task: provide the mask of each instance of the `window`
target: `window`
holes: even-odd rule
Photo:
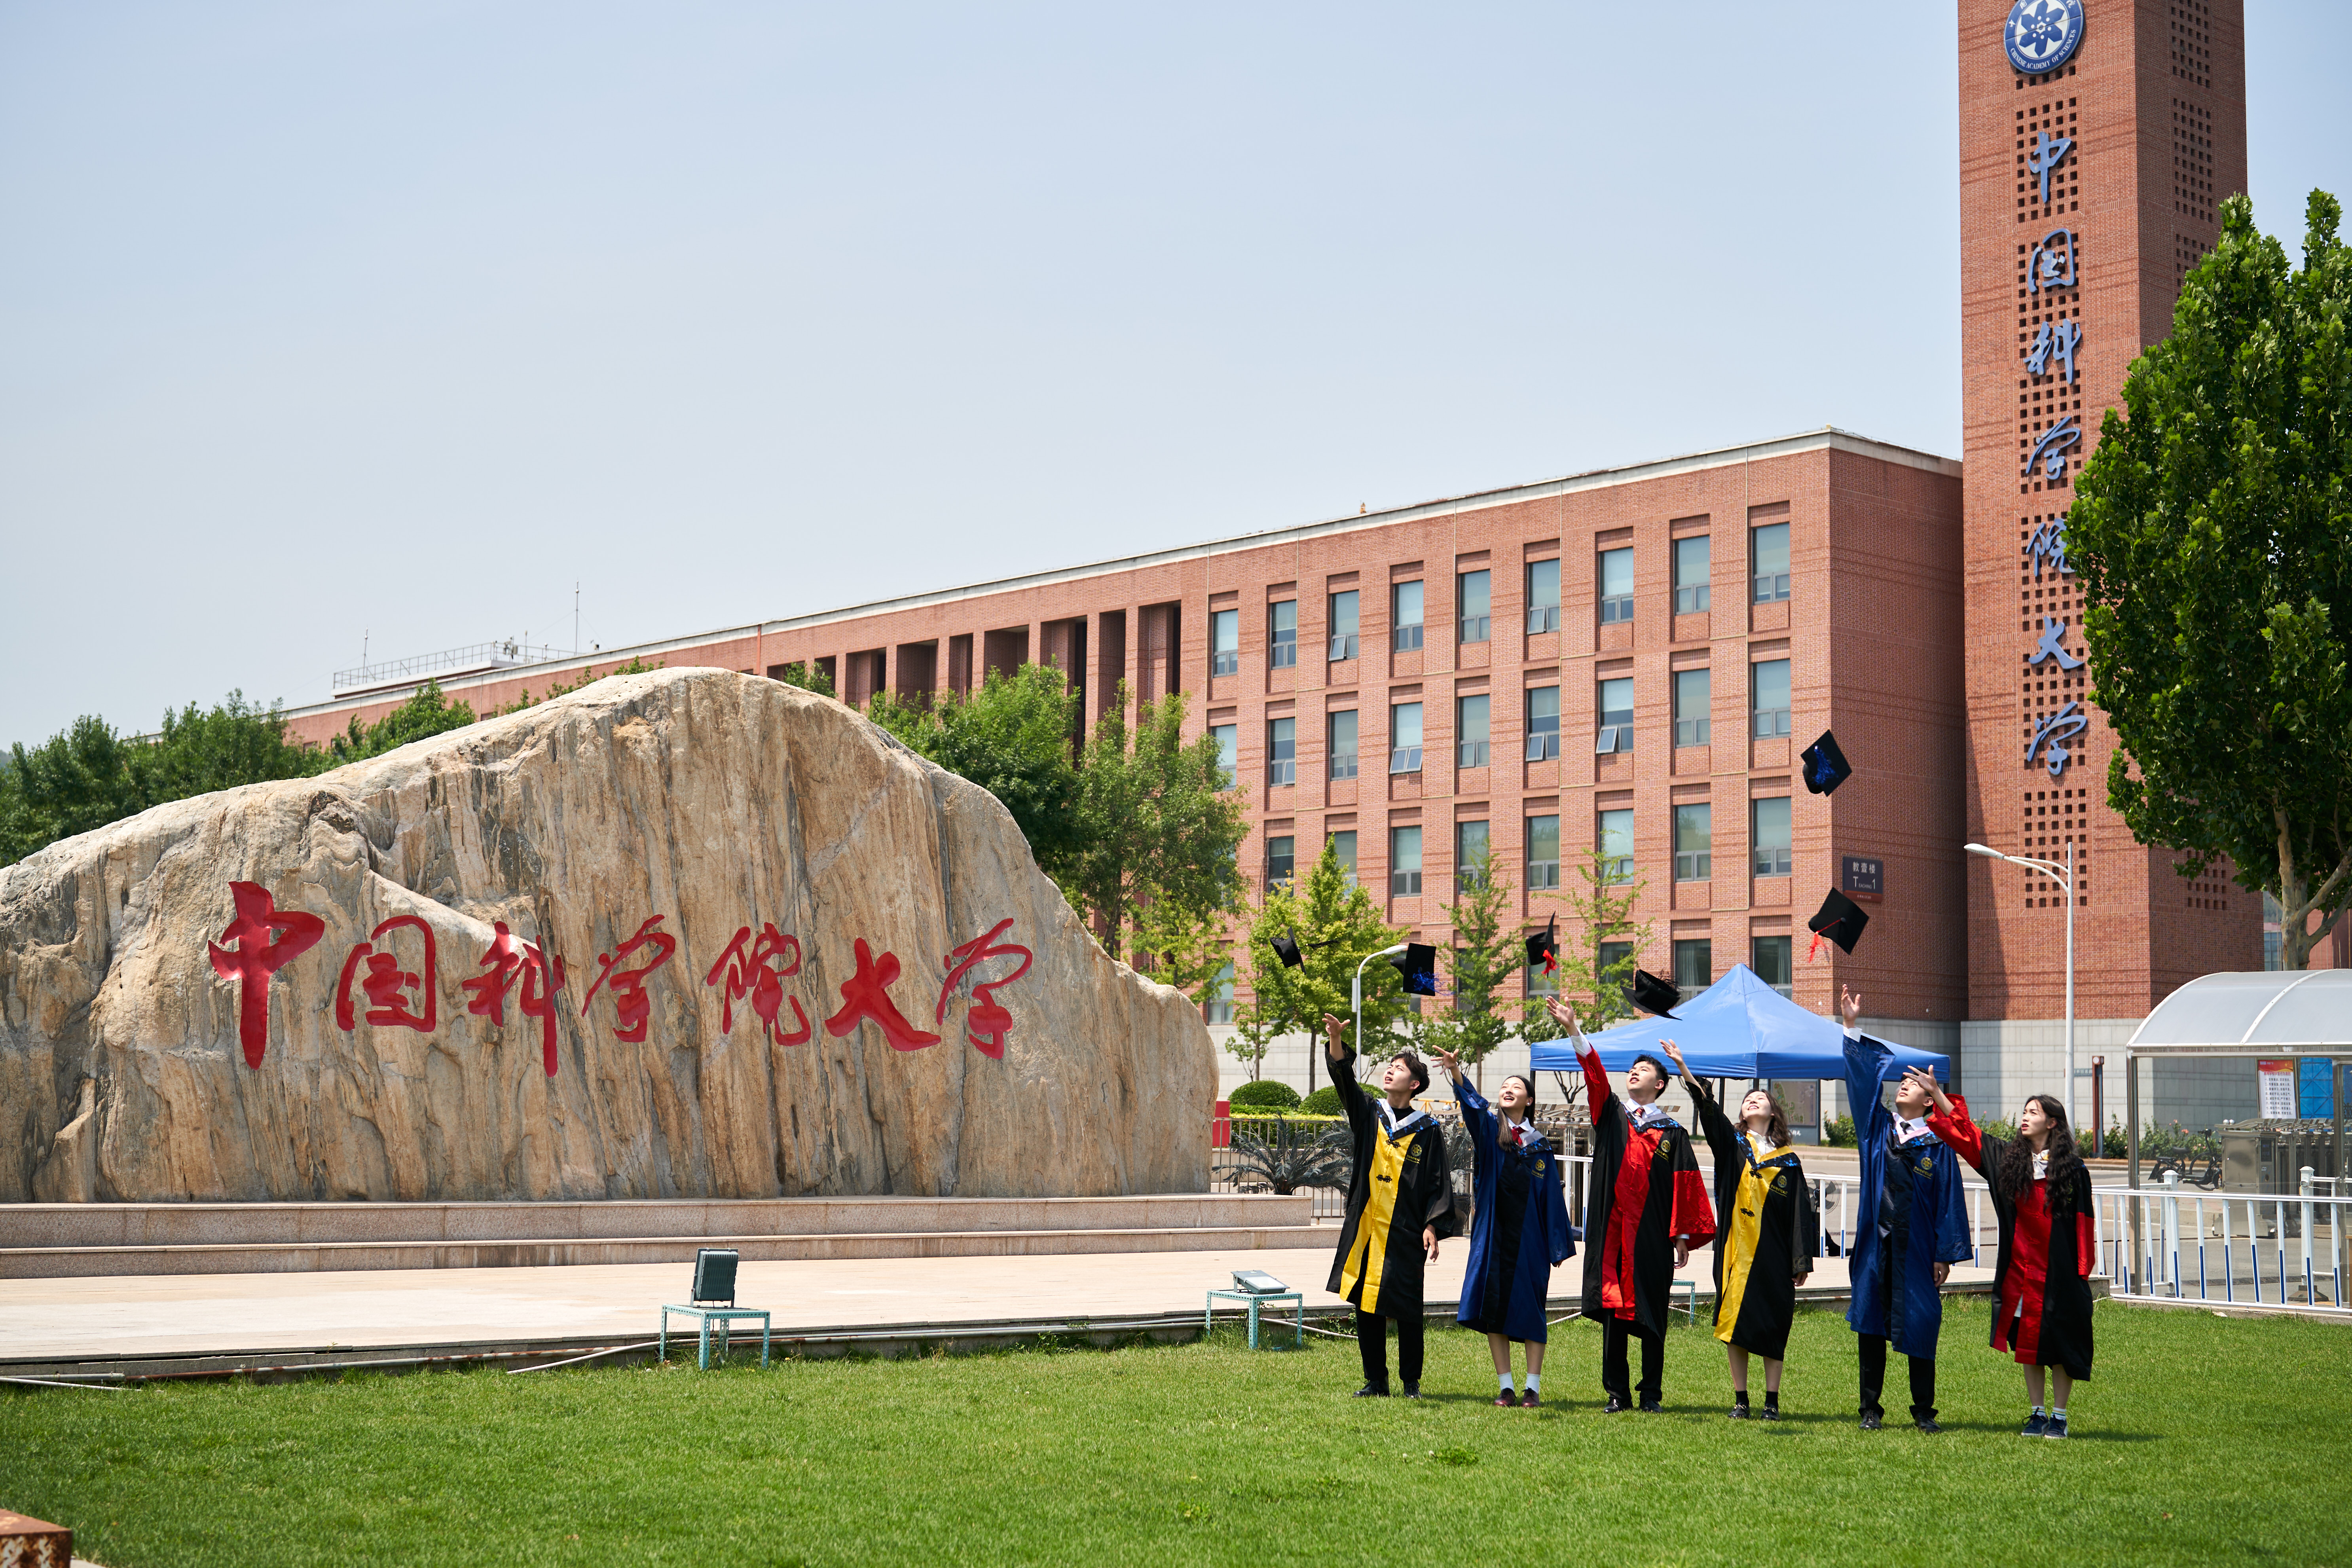
[[[1527,729],[1526,761],[1556,760],[1559,754],[1559,689],[1556,686],[1530,689],[1526,692]]]
[[[1755,936],[1751,940],[1751,968],[1758,977],[1784,997],[1791,997],[1793,990],[1792,936],[1785,934]]]
[[[1270,786],[1296,784],[1297,779],[1297,763],[1296,718],[1283,717],[1271,720],[1268,726],[1268,770],[1267,782]]]
[[[1234,1017],[1234,965],[1227,961],[1222,967],[1209,987],[1203,1004],[1203,1020],[1210,1025],[1232,1025]]]
[[[1392,649],[1396,651],[1412,651],[1423,647],[1424,588],[1421,581],[1395,584],[1391,590]]]
[[[1605,679],[1599,682],[1598,698],[1599,715],[1594,751],[1600,753],[1629,752],[1633,749],[1633,683],[1632,677]]]
[[[1269,666],[1276,668],[1295,668],[1297,657],[1297,605],[1296,600],[1275,602],[1269,607]]]
[[[1488,858],[1490,851],[1490,824],[1485,821],[1467,821],[1456,823],[1454,852],[1456,890],[1465,891],[1484,886],[1491,872]]]
[[[1790,875],[1791,803],[1789,797],[1759,798],[1751,802],[1751,837],[1755,877]]]
[[[1234,787],[1236,781],[1237,755],[1237,726],[1233,724],[1211,726],[1208,733],[1217,747],[1219,763],[1225,787]]]
[[[1269,888],[1289,883],[1293,879],[1296,867],[1296,840],[1294,836],[1269,836],[1266,841],[1266,881]]]
[[[1708,744],[1710,733],[1711,671],[1703,668],[1673,672],[1674,692],[1675,744],[1679,747]]]
[[[1678,615],[1706,612],[1709,608],[1710,540],[1706,535],[1675,540],[1673,547],[1675,613]]]
[[[1478,768],[1489,765],[1491,698],[1487,694],[1457,697],[1456,712],[1457,767]]]
[[[1782,659],[1754,663],[1751,668],[1752,734],[1758,739],[1784,738],[1790,734],[1790,660]]]
[[[1456,599],[1458,624],[1458,642],[1462,644],[1484,643],[1490,640],[1491,622],[1491,573],[1486,569],[1457,574]]]
[[[1608,882],[1612,885],[1629,883],[1633,876],[1634,839],[1634,812],[1631,809],[1612,809],[1599,813],[1597,839],[1604,862],[1603,870]]]
[[[1553,560],[1529,563],[1526,570],[1526,590],[1528,608],[1527,631],[1530,634],[1557,632],[1559,626],[1560,587],[1559,561]]]
[[[1530,890],[1559,888],[1559,817],[1556,815],[1530,816],[1526,819],[1527,856],[1526,885]]]
[[[1596,977],[1603,984],[1622,989],[1631,984],[1633,963],[1633,945],[1631,942],[1605,941],[1598,944],[1596,955],[1598,973]]]
[[[1359,591],[1349,590],[1330,595],[1328,604],[1330,633],[1328,658],[1333,661],[1352,660],[1358,657],[1359,615]]]
[[[1679,881],[1708,880],[1711,877],[1711,805],[1698,804],[1675,806],[1675,880]]]
[[[1633,613],[1633,552],[1629,547],[1601,552],[1599,561],[1600,614],[1601,625],[1630,622]]]
[[[1390,726],[1391,751],[1390,768],[1391,773],[1411,773],[1422,770],[1423,708],[1420,702],[1391,704]]]
[[[1548,973],[1541,963],[1525,964],[1521,971],[1524,977],[1524,994],[1531,998],[1549,997],[1559,994],[1559,977],[1557,973]]]
[[[1675,940],[1672,945],[1674,974],[1673,983],[1682,992],[1685,1001],[1712,984],[1712,939]]]
[[[1328,716],[1329,777],[1334,780],[1355,779],[1358,775],[1358,714],[1355,710],[1330,712]]]
[[[1358,837],[1354,829],[1331,832],[1329,838],[1335,859],[1341,871],[1346,887],[1352,889],[1358,886]]]
[[[1752,601],[1759,604],[1789,600],[1790,596],[1790,525],[1784,522],[1754,528],[1751,531]]]
[[[1239,610],[1219,610],[1211,612],[1211,675],[1228,676],[1237,674],[1239,667],[1238,644]]]
[[[1417,896],[1422,889],[1422,828],[1417,826],[1391,826],[1390,833],[1391,896]]]

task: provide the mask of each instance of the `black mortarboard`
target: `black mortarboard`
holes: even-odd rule
[[[1637,969],[1628,995],[1633,1005],[1642,1010],[1656,1016],[1671,1018],[1675,1016],[1671,1009],[1679,1004],[1682,994],[1674,984],[1661,978]]]
[[[1804,783],[1810,793],[1831,794],[1853,772],[1831,731],[1826,731],[1801,753]]]
[[[1870,917],[1841,891],[1832,889],[1819,910],[1808,922],[1809,928],[1816,935],[1808,953],[1809,961],[1817,951],[1821,938],[1827,937],[1846,952],[1851,953]]]
[[[1550,973],[1557,971],[1557,946],[1555,933],[1557,916],[1549,918],[1545,931],[1528,935],[1525,940],[1528,967],[1532,971],[1540,965],[1544,973]]]
[[[1295,938],[1287,934],[1282,934],[1272,937],[1270,945],[1284,967],[1300,967],[1303,962],[1299,946]]]
[[[1402,975],[1402,990],[1409,994],[1435,995],[1437,992],[1435,972],[1435,948],[1431,945],[1411,942],[1403,953],[1391,955],[1390,961]]]

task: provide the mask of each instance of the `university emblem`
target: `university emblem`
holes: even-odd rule
[[[2084,16],[2082,0],[2015,0],[2004,27],[2005,50],[2011,64],[2021,75],[2045,74],[2064,65],[2077,48],[2084,32]]]

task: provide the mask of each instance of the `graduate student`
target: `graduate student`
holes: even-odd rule
[[[1334,1081],[1349,1124],[1355,1159],[1342,1231],[1327,1289],[1353,1304],[1365,1382],[1357,1397],[1388,1396],[1390,1390],[1386,1353],[1386,1324],[1394,1321],[1398,1342],[1398,1372],[1404,1397],[1417,1398],[1423,1358],[1423,1268],[1439,1255],[1439,1237],[1452,1226],[1452,1189],[1442,1131],[1434,1120],[1410,1102],[1429,1085],[1428,1070],[1412,1051],[1398,1052],[1384,1065],[1381,1100],[1370,1100],[1357,1083],[1341,1019],[1327,1015],[1324,1020]]]
[[[1971,1120],[1963,1097],[1948,1096],[1926,1074],[1911,1068],[1935,1106],[1927,1124],[1940,1139],[1986,1179],[2000,1228],[1991,1345],[2011,1351],[2024,1371],[2032,1410],[2021,1435],[2066,1438],[2071,1384],[2090,1378],[2093,1357],[2093,1300],[2087,1281],[2095,1254],[2093,1191],[2087,1169],[2076,1152],[2063,1104],[2050,1095],[2031,1095],[2020,1113],[2016,1141],[1987,1138]],[[2054,1384],[2045,1415],[2045,1367]]]
[[[1726,1344],[1734,1394],[1733,1419],[1749,1418],[1748,1364],[1751,1354],[1764,1361],[1765,1397],[1761,1419],[1777,1421],[1785,1351],[1795,1310],[1795,1289],[1809,1277],[1816,1249],[1816,1222],[1801,1160],[1790,1142],[1787,1115],[1776,1098],[1759,1087],[1744,1097],[1736,1128],[1704,1084],[1691,1074],[1674,1041],[1660,1044],[1691,1092],[1715,1167],[1714,1196],[1719,1225],[1714,1268],[1717,1301],[1714,1337]]]
[[[1673,1273],[1686,1265],[1691,1248],[1706,1245],[1715,1233],[1715,1218],[1687,1132],[1654,1104],[1669,1079],[1664,1060],[1644,1055],[1626,1073],[1626,1098],[1614,1094],[1596,1050],[1584,1039],[1572,1009],[1552,997],[1547,1009],[1570,1037],[1586,1079],[1595,1142],[1591,1171],[1582,1314],[1604,1325],[1602,1384],[1609,1397],[1604,1415],[1634,1408],[1628,1362],[1630,1338],[1642,1341],[1641,1411],[1655,1414],[1661,1406],[1664,1334]]]
[[[1529,1120],[1535,1096],[1530,1079],[1517,1073],[1505,1078],[1493,1108],[1465,1078],[1456,1054],[1440,1051],[1435,1058],[1450,1079],[1473,1144],[1474,1220],[1456,1321],[1487,1336],[1499,1384],[1496,1405],[1534,1407],[1541,1405],[1539,1379],[1548,1334],[1546,1310],[1551,1270],[1576,1251],[1554,1149]],[[1515,1389],[1510,1352],[1514,1341],[1524,1347],[1527,1388],[1523,1399]]]
[[[1889,1343],[1907,1358],[1913,1423],[1924,1433],[1937,1433],[1935,1362],[1942,1319],[1940,1292],[1952,1263],[1969,1259],[1973,1251],[1962,1202],[1959,1162],[1927,1127],[1934,1100],[1908,1077],[1898,1085],[1891,1114],[1881,1100],[1880,1085],[1893,1047],[1857,1032],[1862,999],[1841,985],[1847,1091],[1856,1126],[1861,1177],[1849,1268],[1853,1295],[1846,1319],[1858,1336],[1861,1426],[1865,1431],[1882,1428],[1882,1397]]]

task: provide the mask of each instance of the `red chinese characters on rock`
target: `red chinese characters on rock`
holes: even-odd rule
[[[206,944],[216,974],[239,984],[239,1038],[248,1068],[258,1068],[267,1050],[268,989],[273,973],[317,942],[324,935],[324,921],[303,911],[277,911],[270,891],[253,882],[233,881],[230,886],[236,913],[218,942]]]
[[[419,916],[403,915],[388,918],[375,928],[367,942],[353,944],[342,967],[336,994],[335,1016],[338,1026],[347,1034],[355,1028],[352,982],[363,957],[369,973],[359,984],[370,1005],[364,1019],[373,1026],[403,1026],[429,1035],[437,1022],[437,978],[436,941],[430,927]],[[387,944],[383,952],[373,946],[398,927],[412,927],[423,937],[424,959],[421,972],[404,972]],[[421,994],[424,1010],[421,1016],[410,1009],[407,993],[414,990]]]
[[[812,1037],[811,1025],[797,998],[786,996],[782,981],[800,972],[803,952],[797,938],[778,931],[772,922],[764,922],[756,941],[749,925],[741,927],[706,977],[706,986],[723,984],[722,1033],[731,1030],[732,1002],[749,996],[769,1038],[779,1046],[801,1046]],[[798,1028],[786,1033],[779,1030],[777,1021],[782,1007],[789,1003]]]
[[[541,1020],[544,1072],[552,1079],[558,1068],[553,994],[564,983],[564,966],[560,957],[550,960],[535,943],[518,942],[504,921],[494,922],[495,938],[479,964],[488,973],[460,983],[473,995],[467,1010],[472,1015],[488,1016],[494,1024],[504,1026],[506,996],[520,979],[521,985],[519,1005],[522,1016]]]
[[[1008,931],[1014,921],[1009,918],[998,922],[987,933],[958,946],[942,961],[950,966],[940,994],[934,1020],[941,1024],[956,984],[983,962],[995,958],[1018,956],[1020,967],[994,980],[972,984],[972,1000],[966,1017],[967,1041],[989,1058],[1003,1060],[1013,1020],[1010,1012],[994,999],[993,992],[1027,973],[1034,960],[1030,949],[1009,943],[998,944],[998,939]]]
[[[646,1037],[651,1005],[645,990],[646,979],[668,961],[677,947],[676,938],[654,929],[667,917],[656,914],[643,922],[635,934],[614,953],[599,954],[600,973],[583,998],[582,1012],[583,1017],[597,991],[609,985],[614,1000],[618,1022],[614,1037],[626,1043],[642,1043]],[[632,954],[649,948],[654,956],[635,969],[616,967]]]
[[[881,1028],[889,1046],[905,1052],[937,1044],[940,1037],[918,1030],[898,1010],[886,989],[900,976],[902,967],[895,954],[886,952],[877,960],[867,941],[861,937],[854,941],[856,973],[840,986],[844,1006],[825,1022],[828,1033],[836,1037],[847,1037],[861,1020],[870,1020]]]

